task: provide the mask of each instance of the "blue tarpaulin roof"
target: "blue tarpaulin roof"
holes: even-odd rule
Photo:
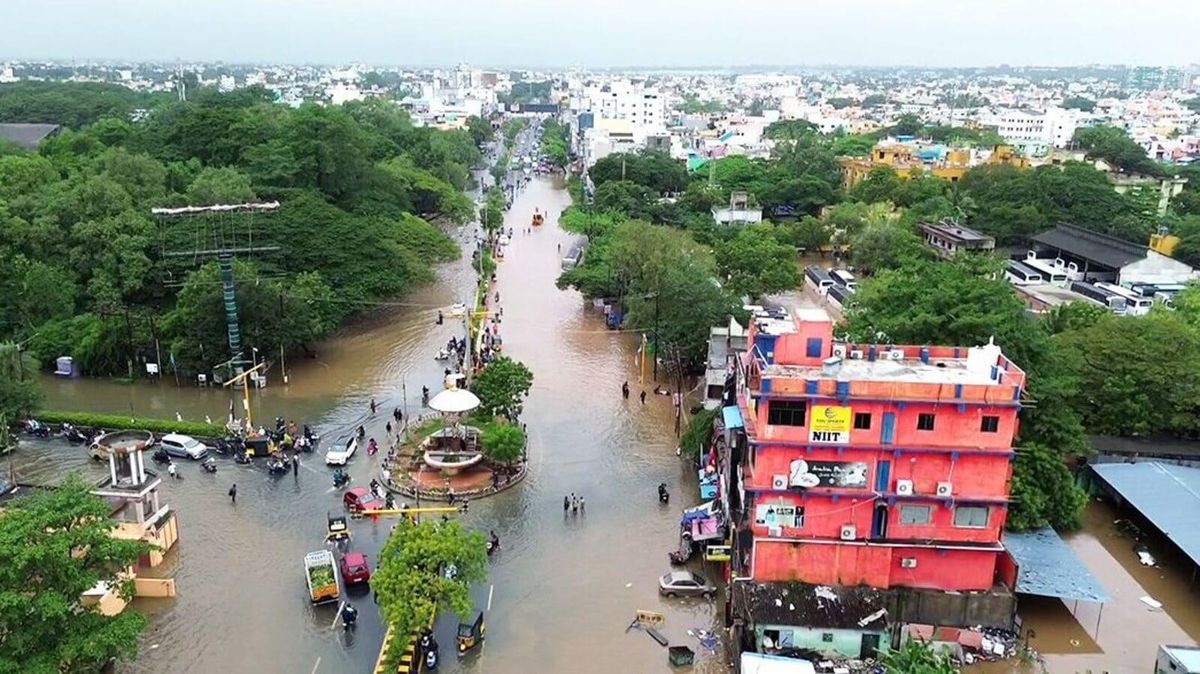
[[[1200,520],[1195,516],[1200,510],[1200,469],[1158,462],[1129,463],[1092,464],[1092,470],[1124,500],[1144,516],[1194,562],[1200,564]]]
[[[744,423],[738,406],[728,406],[723,408],[722,412],[725,429],[744,428]]]
[[[1088,569],[1052,528],[1047,527],[1034,531],[1018,533],[1006,532],[1003,541],[1004,545],[1017,564],[1016,593],[1052,597],[1069,600],[1081,600],[1097,603],[1107,602],[1110,598]]]

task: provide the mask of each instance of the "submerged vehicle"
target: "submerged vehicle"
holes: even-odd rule
[[[327,513],[327,530],[326,541],[338,543],[346,541],[349,541],[351,535],[348,526],[346,517],[343,515],[336,515]]]

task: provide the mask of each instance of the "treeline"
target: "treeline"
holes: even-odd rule
[[[347,316],[432,279],[431,263],[457,258],[459,249],[430,219],[462,224],[475,216],[473,205],[461,191],[471,183],[469,170],[481,157],[469,132],[415,128],[407,114],[388,101],[368,101],[335,107],[278,105],[263,88],[249,88],[226,94],[200,90],[186,103],[166,101],[134,119],[124,107],[62,105],[61,118],[92,123],[47,139],[36,153],[0,156],[0,339],[27,341],[45,363],[60,355],[73,355],[87,374],[122,374],[161,353],[164,370],[172,360],[184,371],[204,371],[228,359],[219,279],[212,258],[196,254],[220,239],[227,245],[277,248],[240,256],[235,269],[245,348],[270,353],[293,349],[329,334]],[[41,121],[56,119],[55,102],[91,96],[94,88],[58,83],[37,89],[42,103],[13,105],[32,96],[27,87],[0,87],[0,110],[41,109]],[[151,208],[254,201],[279,200],[282,206],[273,214],[154,219]]]

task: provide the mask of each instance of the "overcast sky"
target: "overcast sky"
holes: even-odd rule
[[[312,63],[443,64],[582,66],[658,66],[779,64],[916,65],[1063,65],[1092,63],[1181,64],[1200,61],[1200,0],[1160,0],[1152,4],[1127,0],[431,0],[0,0],[0,58],[110,59]]]

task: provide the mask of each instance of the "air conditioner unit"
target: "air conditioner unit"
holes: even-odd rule
[[[841,526],[840,535],[841,540],[854,540],[856,536],[856,527],[852,524],[846,524]]]
[[[901,350],[888,350],[886,354],[887,359],[896,361],[903,360],[904,356],[904,352]]]
[[[901,559],[901,568],[912,569],[917,567],[917,559],[914,557],[905,557]]]
[[[841,344],[836,344],[832,346],[832,357],[835,357],[845,359],[847,350],[845,345]]]
[[[896,491],[897,495],[910,496],[914,494],[914,485],[912,480],[900,479],[902,480],[897,480]]]
[[[781,526],[772,526],[768,528],[768,535],[777,538],[782,537],[783,533]]]
[[[952,482],[938,482],[936,489],[936,495],[940,497],[948,497],[952,495],[953,487]]]
[[[779,490],[783,490],[787,489],[788,483],[788,478],[786,474],[777,474],[772,476],[772,489]]]
[[[864,352],[861,350],[850,350],[850,359],[860,360],[864,358]]]

